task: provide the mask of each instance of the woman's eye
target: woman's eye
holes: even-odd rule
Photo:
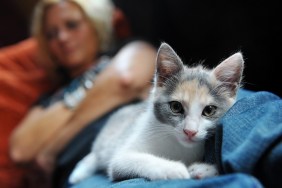
[[[202,115],[208,117],[210,117],[216,113],[217,107],[213,105],[210,105],[206,106],[203,110]]]
[[[46,36],[47,40],[51,40],[57,38],[58,34],[58,30],[57,29],[53,29],[51,30],[46,32]]]
[[[76,29],[79,25],[79,22],[77,21],[67,21],[66,24],[66,28],[72,30],[72,29]]]
[[[184,112],[184,111],[183,107],[181,103],[177,101],[173,101],[169,103],[171,111],[174,113],[178,113],[179,115],[179,113],[183,114]]]

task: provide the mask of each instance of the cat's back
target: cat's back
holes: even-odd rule
[[[136,119],[145,112],[146,108],[147,101],[137,102],[133,104],[127,105],[121,108],[114,113],[112,115],[108,120],[106,124],[99,134],[93,145],[92,151],[96,153],[98,158],[105,162],[109,160],[111,156],[115,153],[116,149],[121,147],[126,141],[134,130],[136,123]]]

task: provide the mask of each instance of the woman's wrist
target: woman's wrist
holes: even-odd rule
[[[68,109],[73,109],[77,107],[85,97],[87,93],[87,90],[91,89],[93,86],[96,76],[110,63],[110,59],[106,56],[104,58],[104,56],[100,58],[99,63],[95,66],[92,67],[82,75],[82,76],[71,83],[70,87],[66,88],[66,89],[63,96],[63,101],[65,105]]]
[[[81,103],[81,101],[85,98],[86,94],[86,90],[85,88],[80,86],[81,87],[79,87],[75,90],[71,92],[65,92],[63,98],[63,102],[66,108],[67,107],[69,109],[74,109],[77,105]]]

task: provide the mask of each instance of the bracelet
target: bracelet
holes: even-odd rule
[[[83,100],[86,95],[86,91],[83,87],[79,87],[74,91],[69,93],[67,92],[64,94],[63,101],[65,105],[68,109],[73,109]]]
[[[63,97],[63,101],[65,106],[69,109],[73,109],[85,98],[87,90],[88,90],[93,87],[94,81],[94,80],[99,72],[100,72],[110,63],[110,59],[107,57],[102,57],[99,64],[94,69],[90,69],[84,73],[81,77],[73,81],[69,87],[65,89],[65,91]]]

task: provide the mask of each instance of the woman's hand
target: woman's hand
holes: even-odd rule
[[[36,157],[35,162],[40,169],[43,170],[46,175],[51,175],[54,169],[55,169],[56,159],[55,155],[51,154],[52,153],[47,153],[47,151],[44,151],[42,152]]]
[[[65,125],[68,120],[71,116],[73,112],[67,109],[62,102],[57,102],[46,109],[39,107],[34,107],[14,131],[11,136],[10,141],[10,155],[12,159],[16,162],[20,163],[24,163],[31,162],[40,152],[44,148],[51,142],[57,134]]]
[[[121,87],[122,91],[127,92],[129,96],[128,97],[128,101],[138,98],[143,99],[147,97],[150,89],[153,76],[155,69],[155,64],[156,52],[155,48],[144,42],[132,42],[120,50],[120,51],[113,59],[113,68],[119,76]]]

